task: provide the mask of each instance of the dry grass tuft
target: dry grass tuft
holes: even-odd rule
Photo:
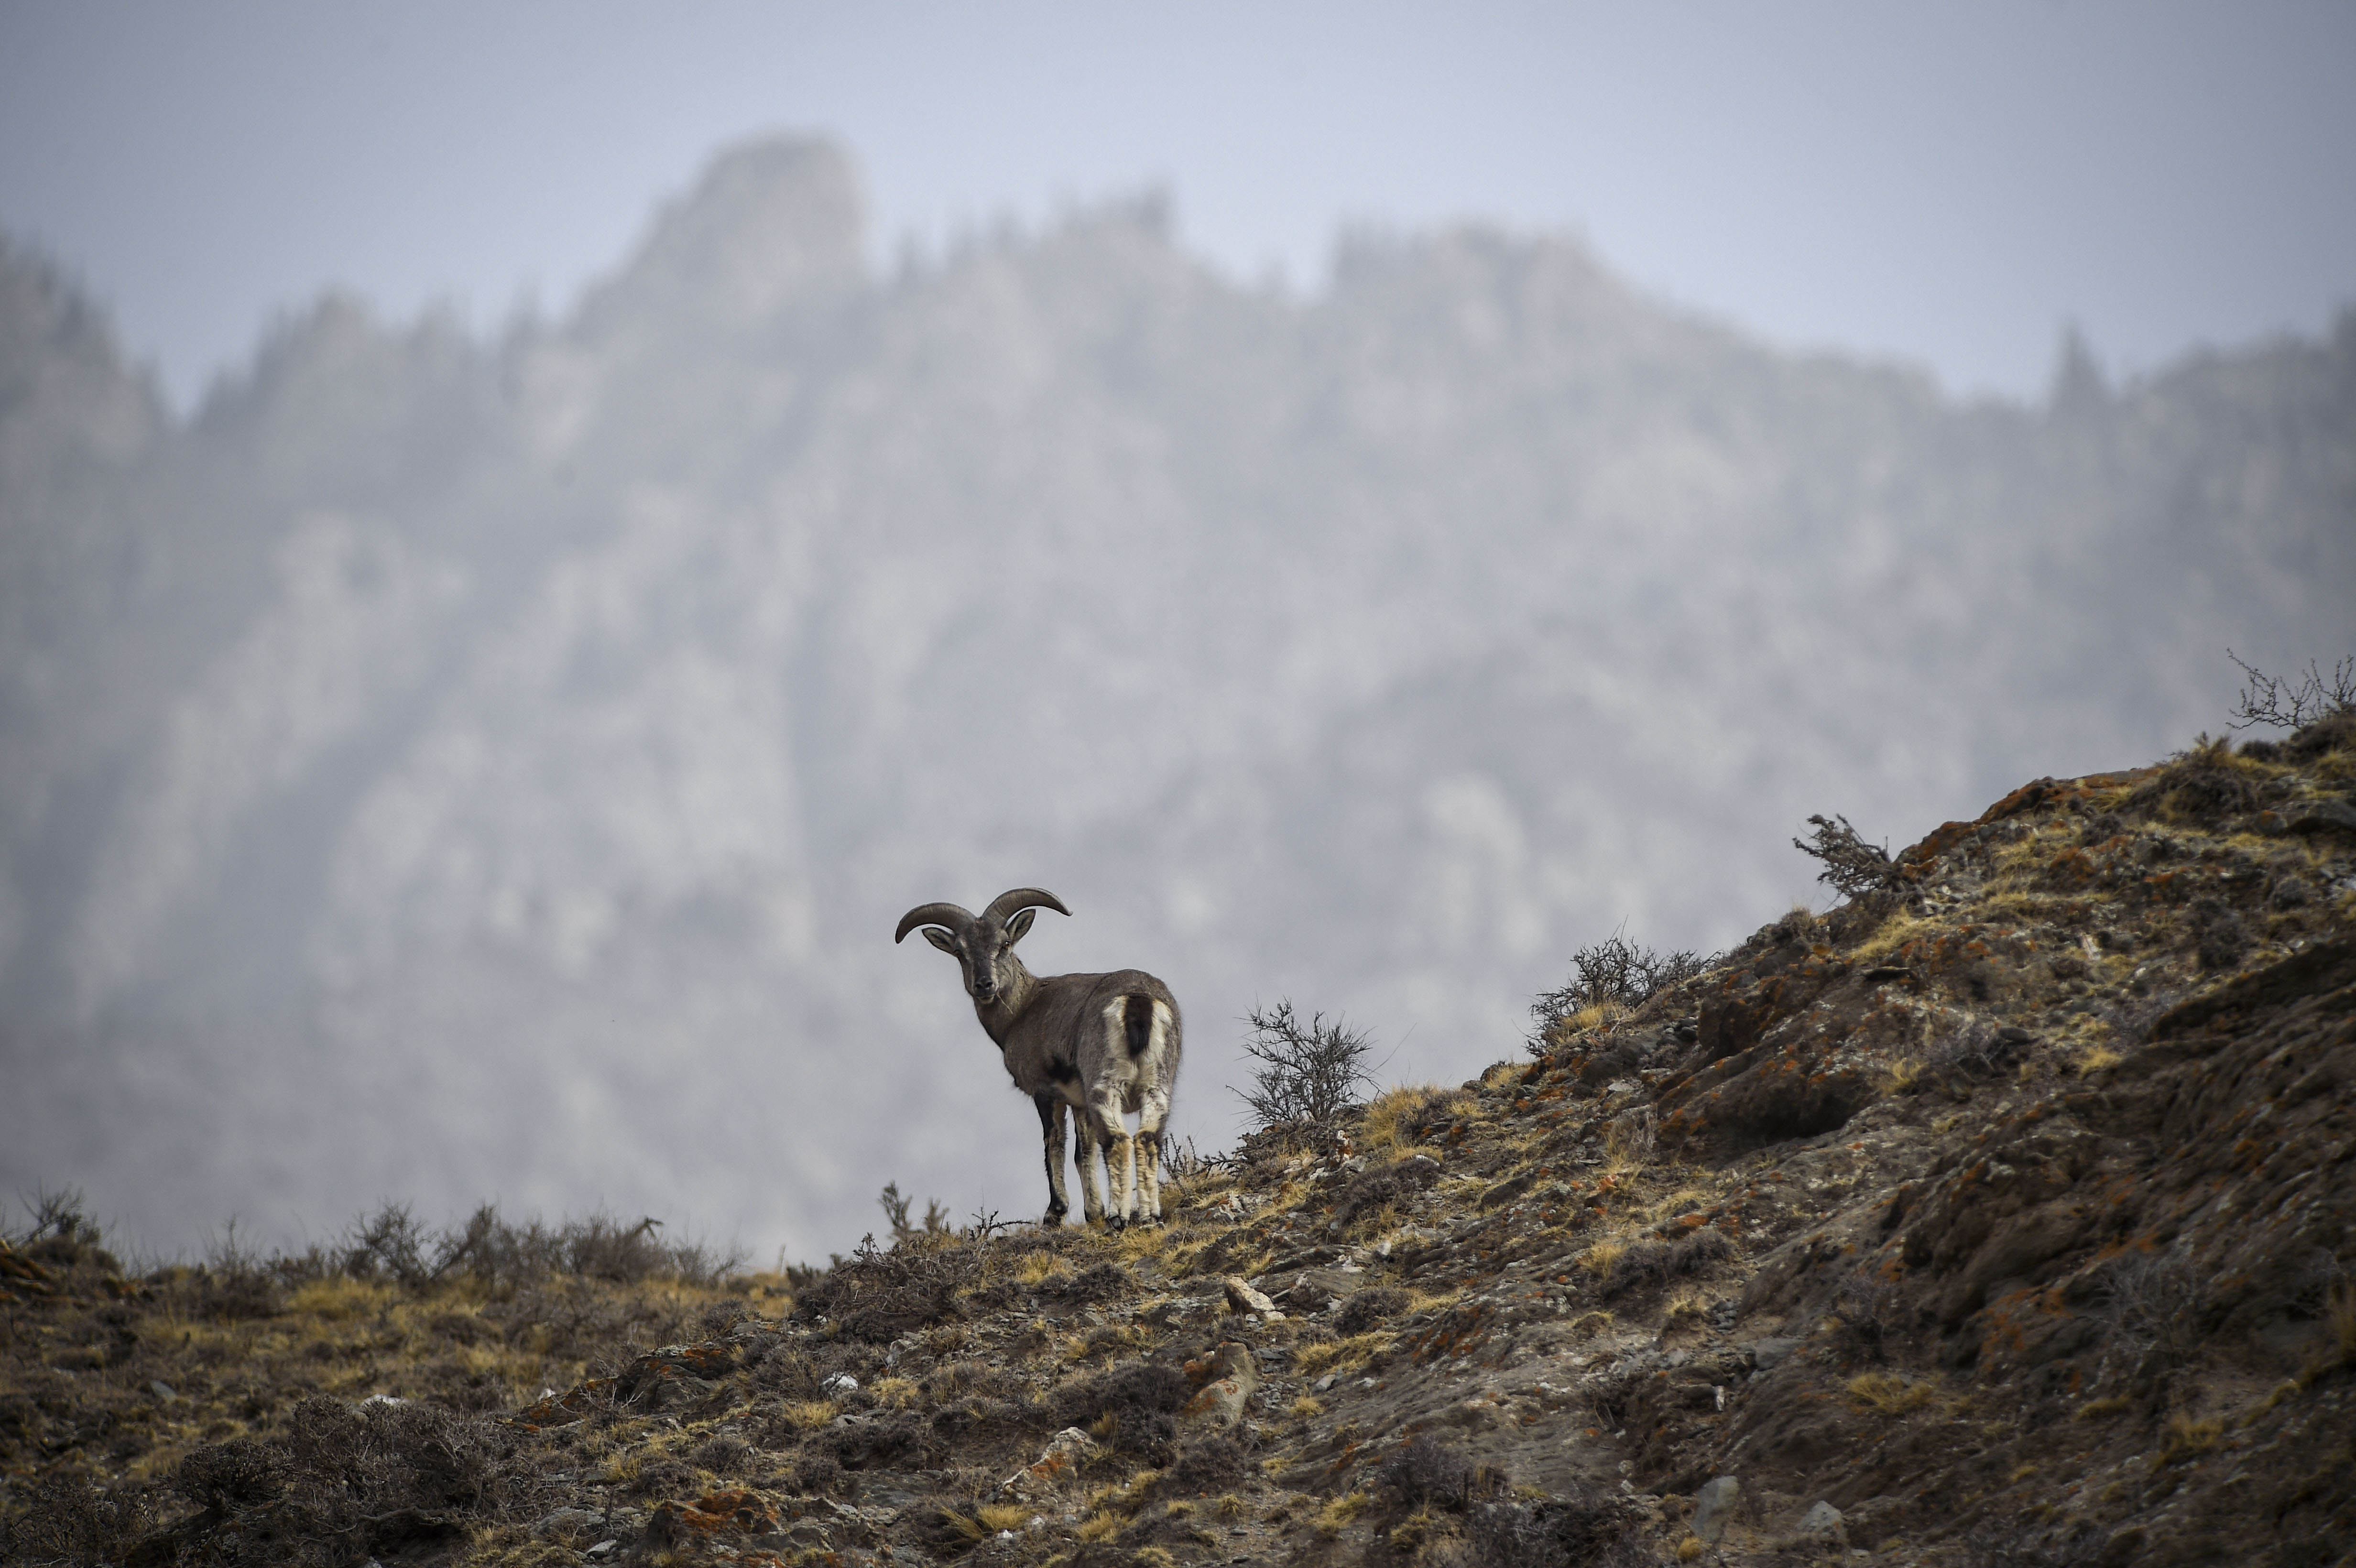
[[[1662,1331],[1666,1332],[1691,1326],[1697,1326],[1707,1319],[1709,1308],[1708,1300],[1698,1291],[1686,1290],[1678,1293],[1665,1307],[1662,1318]]]
[[[1315,1521],[1314,1529],[1321,1539],[1331,1540],[1338,1536],[1366,1507],[1369,1499],[1365,1492],[1353,1492],[1331,1499],[1321,1510]]]
[[[2116,1065],[2126,1060],[2125,1054],[2106,1046],[2098,1045],[2081,1058],[2077,1065],[2078,1076],[2085,1077]]]
[[[992,1533],[1001,1531],[1019,1531],[1024,1528],[1034,1510],[1027,1504],[985,1505],[978,1510],[979,1522]]]
[[[2183,1456],[2213,1449],[2223,1437],[2223,1423],[2216,1418],[2195,1418],[2188,1412],[2179,1412],[2170,1417],[2162,1431],[2162,1446],[2153,1461],[2152,1468],[2156,1470]]]
[[[839,1408],[832,1401],[804,1401],[787,1403],[781,1413],[786,1422],[797,1431],[813,1431],[827,1425],[841,1413]]]
[[[1361,1151],[1370,1155],[1408,1147],[1411,1143],[1410,1129],[1453,1093],[1437,1085],[1401,1085],[1377,1094],[1366,1106],[1358,1130]]]
[[[1938,1401],[1938,1391],[1927,1381],[1909,1381],[1888,1372],[1871,1371],[1851,1379],[1846,1388],[1854,1406],[1860,1411],[1888,1416],[1896,1416],[1930,1406]]]
[[[1301,1376],[1313,1378],[1328,1371],[1344,1375],[1361,1371],[1376,1356],[1391,1348],[1395,1337],[1388,1332],[1375,1331],[1327,1343],[1310,1345],[1301,1349],[1296,1358]]]
[[[1614,1239],[1605,1239],[1590,1245],[1580,1257],[1580,1264],[1600,1279],[1608,1278],[1613,1268],[1627,1251],[1625,1243]]]
[[[1122,1520],[1118,1514],[1108,1511],[1099,1511],[1092,1515],[1082,1522],[1076,1531],[1077,1538],[1082,1543],[1096,1544],[1108,1541],[1118,1535],[1122,1526]]]
[[[2110,1396],[2089,1401],[2080,1406],[2075,1413],[2075,1420],[2094,1420],[2106,1419],[2125,1413],[2133,1408],[2133,1402],[2122,1396]]]

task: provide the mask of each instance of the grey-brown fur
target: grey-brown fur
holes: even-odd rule
[[[1032,976],[1012,949],[1032,926],[1036,906],[1070,913],[1054,894],[1033,888],[1002,893],[978,916],[950,903],[932,903],[913,909],[900,921],[894,942],[919,928],[935,946],[957,958],[979,1019],[995,1043],[1016,1087],[1031,1096],[1041,1115],[1050,1191],[1047,1223],[1060,1223],[1069,1208],[1065,1182],[1066,1109],[1087,1135],[1079,1156],[1085,1219],[1121,1226],[1133,1217],[1153,1223],[1162,1218],[1158,1179],[1162,1135],[1182,1053],[1182,1019],[1173,996],[1161,980],[1140,970],[1043,976]],[[1098,1183],[1097,1156],[1101,1155],[1112,1191],[1108,1204]],[[1131,1137],[1122,1117],[1137,1113],[1140,1130]]]

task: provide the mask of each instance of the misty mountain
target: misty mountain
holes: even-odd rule
[[[726,154],[571,316],[482,340],[435,318],[399,329],[332,295],[272,334],[249,369],[176,421],[70,282],[19,246],[0,249],[0,1176],[86,1187],[96,1211],[166,1246],[236,1213],[266,1233],[329,1226],[384,1194],[438,1215],[483,1197],[575,1213],[600,1200],[808,1253],[855,1241],[883,1180],[1019,1216],[1044,1203],[1034,1131],[939,955],[888,937],[907,906],[1041,884],[1071,903],[1025,944],[1037,970],[1147,965],[1173,983],[1191,1026],[1177,1126],[1213,1145],[1230,1136],[1237,1018],[1284,994],[1373,1029],[1397,1077],[1456,1076],[1507,1047],[1573,948],[1618,928],[1652,945],[1724,946],[1810,891],[1790,835],[1818,810],[1901,842],[2028,778],[2148,758],[2220,723],[2238,679],[2224,647],[2275,668],[2356,647],[2356,315],[2329,337],[2206,354],[2117,389],[2072,344],[2044,408],[1954,401],[1911,369],[1784,351],[1642,295],[1569,240],[1475,229],[1346,240],[1314,296],[1240,284],[1187,253],[1154,203],[1119,203],[878,270],[852,166],[827,145],[777,141]]]

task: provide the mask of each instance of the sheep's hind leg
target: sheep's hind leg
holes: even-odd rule
[[[1068,1212],[1069,1206],[1066,1180],[1066,1115],[1067,1107],[1059,1096],[1050,1092],[1034,1095],[1034,1104],[1042,1118],[1045,1165],[1051,1200],[1042,1224],[1050,1228],[1060,1227]]]
[[[1081,1140],[1078,1154],[1085,1221],[1095,1226],[1106,1218],[1107,1208],[1098,1173],[1098,1156],[1104,1141],[1100,1119],[1093,1109],[1084,1111],[1075,1106],[1072,1115]]]
[[[1133,1214],[1136,1198],[1135,1140],[1128,1134],[1117,1101],[1111,1104],[1093,1104],[1089,1112],[1090,1128],[1103,1157],[1108,1189],[1107,1219],[1113,1229],[1124,1228]]]
[[[1143,1102],[1136,1141],[1139,1147],[1138,1158],[1142,1185],[1138,1217],[1141,1223],[1159,1224],[1163,1219],[1160,1183],[1162,1141],[1162,1128],[1169,1109],[1169,1095],[1165,1093],[1148,1093]]]

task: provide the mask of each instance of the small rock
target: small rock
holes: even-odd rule
[[[1699,1491],[1692,1525],[1694,1534],[1705,1541],[1714,1544],[1722,1537],[1741,1495],[1739,1479],[1730,1476],[1722,1476],[1710,1480]]]
[[[1827,1501],[1819,1500],[1804,1515],[1799,1527],[1799,1534],[1812,1541],[1837,1542],[1844,1540],[1843,1513]]]
[[[1037,1461],[1001,1483],[1001,1491],[1018,1499],[1029,1499],[1076,1477],[1086,1460],[1099,1450],[1099,1444],[1077,1427],[1067,1427],[1053,1436]]]
[[[159,1400],[169,1401],[178,1398],[176,1389],[168,1383],[158,1380],[151,1382],[151,1391]]]
[[[1336,1381],[1337,1374],[1329,1373],[1313,1385],[1315,1392],[1327,1392],[1333,1387]]]
[[[1202,1388],[1182,1407],[1181,1419],[1218,1428],[1232,1427],[1241,1423],[1248,1400],[1261,1386],[1257,1364],[1248,1347],[1230,1340],[1222,1344],[1212,1365],[1202,1370],[1207,1375]],[[1190,1372],[1202,1364],[1190,1362]]]
[[[618,1540],[609,1539],[596,1543],[586,1549],[584,1555],[591,1558],[603,1558],[616,1552],[619,1545]]]
[[[1794,1338],[1766,1338],[1753,1342],[1749,1348],[1754,1367],[1762,1371],[1770,1370],[1788,1358],[1800,1342]]]
[[[1258,1314],[1263,1320],[1270,1322],[1282,1321],[1284,1317],[1269,1297],[1239,1276],[1227,1276],[1224,1282],[1226,1297],[1231,1310],[1239,1314]]]
[[[856,1378],[847,1373],[836,1373],[823,1381],[820,1385],[821,1392],[831,1393],[856,1392],[860,1385]]]
[[[551,1537],[576,1537],[594,1528],[599,1523],[599,1515],[590,1510],[573,1507],[562,1507],[552,1511],[530,1527],[530,1534],[534,1540],[545,1540]]]

